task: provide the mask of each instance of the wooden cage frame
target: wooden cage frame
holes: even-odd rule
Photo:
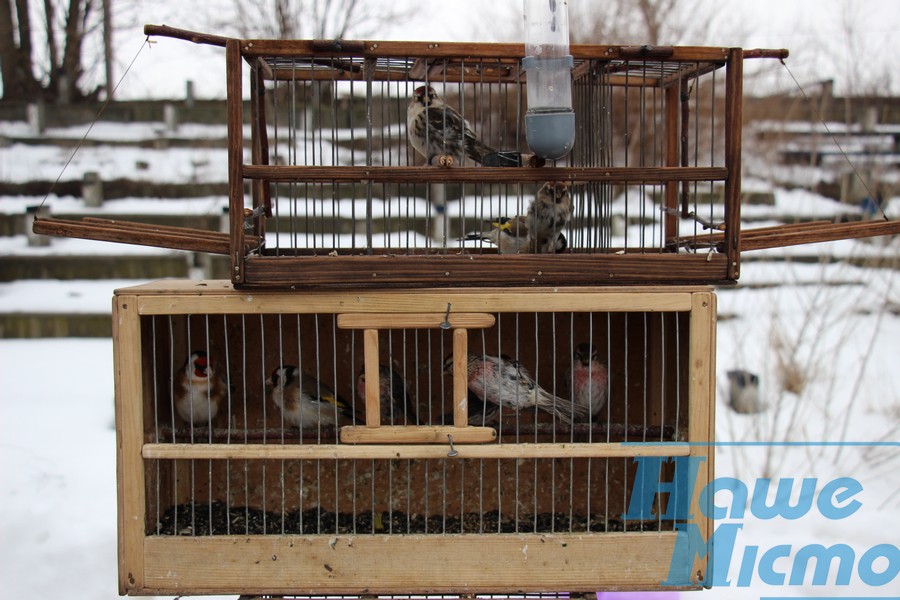
[[[740,276],[740,252],[802,244],[900,233],[900,222],[884,220],[853,223],[810,222],[741,231],[741,156],[744,59],[787,58],[788,50],[682,46],[573,45],[570,50],[574,60],[573,83],[591,77],[600,66],[609,67],[605,76],[608,85],[660,89],[665,136],[661,167],[579,167],[506,167],[328,166],[270,164],[265,83],[296,79],[314,81],[425,81],[443,76],[462,82],[477,81],[484,73],[468,73],[466,60],[491,60],[490,75],[500,81],[524,85],[520,62],[525,53],[523,44],[363,41],[238,39],[149,24],[144,33],[225,48],[228,132],[229,229],[227,233],[151,225],[88,217],[81,220],[35,219],[32,229],[37,233],[221,254],[229,256],[229,276],[234,286],[252,288],[329,288],[594,285],[671,284],[703,285],[734,284]],[[342,184],[386,184],[404,182],[413,184],[541,182],[550,180],[597,185],[653,185],[662,187],[664,247],[621,249],[548,255],[499,255],[489,252],[449,252],[445,249],[397,253],[372,247],[361,253],[342,250],[325,254],[301,247],[292,255],[273,255],[265,249],[266,221],[272,210],[272,186],[281,183]],[[691,166],[686,140],[690,126],[689,90],[694,78],[724,68],[724,154],[721,166]],[[702,223],[704,229],[713,228],[708,236],[678,236],[678,218],[697,219],[688,207],[689,187],[701,182],[724,185],[724,218],[719,223]],[[295,58],[325,67],[296,72],[283,65]],[[249,68],[249,103],[244,101],[244,67]],[[249,184],[252,208],[245,207],[245,184]],[[244,140],[243,123],[250,122],[251,139]],[[244,162],[244,145],[250,145],[250,163]],[[383,68],[385,62],[402,65]]]
[[[709,287],[495,288],[480,290],[439,290],[343,292],[313,292],[239,291],[225,281],[165,281],[116,290],[113,308],[115,361],[120,593],[128,595],[242,593],[261,594],[374,594],[555,592],[590,592],[602,589],[696,589],[703,586],[710,561],[713,522],[699,511],[700,489],[714,478],[714,432],[716,297]],[[331,313],[361,324],[370,316],[391,315],[401,322],[406,314],[433,315],[435,324],[444,318],[448,296],[460,313],[528,311],[674,312],[688,314],[688,442],[651,443],[465,444],[457,446],[460,458],[693,456],[704,458],[690,502],[692,520],[708,544],[699,549],[691,572],[697,575],[685,588],[662,587],[672,560],[677,531],[603,533],[394,535],[226,535],[185,537],[146,534],[145,466],[154,460],[397,458],[438,458],[447,456],[446,444],[411,443],[291,445],[157,443],[146,437],[143,406],[150,384],[143,366],[142,319],[153,315]],[[484,568],[487,557],[502,568]]]

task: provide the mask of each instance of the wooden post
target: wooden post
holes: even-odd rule
[[[102,206],[104,200],[103,183],[99,173],[92,171],[84,173],[82,185],[82,196],[85,206],[95,208]]]
[[[459,427],[468,427],[468,409],[467,404],[468,390],[467,381],[468,377],[467,370],[468,359],[467,340],[467,330],[463,328],[454,329],[453,342],[453,404],[454,426]]]
[[[726,68],[725,163],[728,173],[725,183],[725,234],[727,265],[727,279],[738,279],[740,272],[740,229],[741,173],[742,109],[743,50],[739,48],[731,48]]]
[[[665,89],[665,151],[664,161],[666,167],[679,167],[679,115],[680,79]],[[678,217],[676,213],[678,201],[678,191],[679,183],[675,181],[670,181],[665,184],[664,205],[666,209],[664,216],[665,239],[671,239],[677,236]]]
[[[242,67],[239,40],[229,39],[226,43],[226,73],[228,149],[229,209],[231,221],[230,236],[231,279],[234,284],[244,283],[244,246],[243,213],[244,205],[243,182],[243,141],[242,84]]]
[[[365,329],[364,334],[364,352],[365,386],[366,400],[365,398],[366,427],[380,427],[380,375],[378,329]]]

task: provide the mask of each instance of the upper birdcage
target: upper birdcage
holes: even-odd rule
[[[740,275],[740,251],[898,232],[897,222],[840,224],[818,222],[741,232],[741,148],[743,61],[752,58],[785,58],[787,50],[745,50],[740,48],[577,45],[570,47],[575,142],[563,158],[548,161],[533,153],[525,136],[528,106],[524,44],[450,43],[322,40],[242,40],[149,25],[144,32],[226,47],[229,199],[229,233],[144,226],[119,222],[35,220],[34,232],[228,254],[231,283],[239,287],[401,287],[498,285],[699,284],[734,283]],[[542,230],[531,215],[543,191],[566,204],[561,218],[553,217],[550,240],[523,230]],[[411,114],[421,110],[426,96],[430,126],[423,135]]]
[[[734,280],[738,275],[742,61],[749,56],[778,56],[784,53],[735,49],[573,46],[573,103],[577,127],[574,147],[566,158],[548,162],[531,153],[524,132],[526,74],[521,65],[524,47],[518,44],[450,44],[383,42],[226,40],[230,124],[243,122],[243,67],[249,65],[250,156],[246,156],[242,129],[230,128],[231,214],[244,216],[231,222],[232,281],[241,285],[545,285],[660,282],[707,283]],[[448,163],[414,151],[416,132],[408,127],[408,104],[426,90],[445,108],[436,114],[439,135],[450,129],[457,110],[484,148]],[[554,245],[506,250],[496,227],[527,214],[541,188],[554,181],[571,195],[571,210]],[[454,156],[445,135],[435,153]],[[149,33],[179,34],[154,28]]]

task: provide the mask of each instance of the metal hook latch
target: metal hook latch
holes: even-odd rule
[[[459,454],[457,450],[455,448],[453,444],[452,435],[448,434],[447,436],[450,447],[450,451],[449,451],[447,456],[450,457],[455,457]]]
[[[451,303],[448,303],[447,308],[445,315],[444,321],[439,325],[440,328],[446,330],[451,328],[451,324],[449,321],[449,317],[451,309]]]

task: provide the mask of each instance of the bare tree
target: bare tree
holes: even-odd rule
[[[360,37],[370,35],[387,24],[394,24],[407,17],[408,11],[374,0],[232,0],[234,9],[241,17],[237,19],[223,18],[213,15],[207,20],[219,33],[246,38],[303,39],[307,38],[330,39],[341,39],[351,36]]]
[[[674,45],[681,44],[701,44],[707,41],[711,25],[718,12],[714,4],[703,0],[608,0],[602,3],[590,2],[574,2],[570,4],[570,28],[572,43]]]
[[[90,90],[82,90],[84,71],[84,42],[99,29],[101,17],[98,0],[44,0],[39,7],[26,0],[0,0],[0,63],[2,67],[3,101],[25,101],[40,98],[49,101],[70,102],[96,97],[100,86]],[[35,28],[34,22],[42,24],[42,29]]]

